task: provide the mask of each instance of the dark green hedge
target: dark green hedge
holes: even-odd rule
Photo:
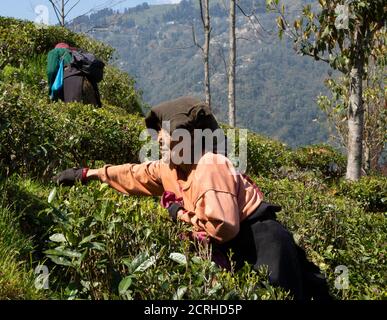
[[[111,106],[107,109],[95,109],[91,106],[75,103],[65,104],[60,102],[56,103],[49,102],[44,98],[37,98],[33,96],[20,84],[9,84],[1,83],[0,90],[3,94],[0,97],[0,150],[0,161],[2,170],[9,173],[16,172],[33,176],[51,176],[54,170],[63,169],[70,166],[79,166],[90,160],[101,160],[105,162],[118,164],[128,162],[138,162],[137,156],[140,146],[138,137],[143,128],[143,120],[139,115],[124,114],[119,108]]]

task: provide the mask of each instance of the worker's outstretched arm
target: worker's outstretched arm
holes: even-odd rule
[[[55,176],[53,180],[57,183],[69,186],[73,185],[76,181],[80,181],[85,184],[90,180],[99,180],[108,184],[118,191],[126,194],[130,194],[156,196],[162,195],[164,190],[160,176],[160,161],[150,161],[139,164],[126,164],[114,166],[110,165],[106,165],[99,169],[78,168],[68,169]]]

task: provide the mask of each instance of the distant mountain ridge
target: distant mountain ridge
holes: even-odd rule
[[[317,95],[326,90],[322,81],[327,78],[328,66],[305,57],[300,57],[293,50],[290,39],[279,40],[276,31],[274,15],[266,12],[262,1],[241,1],[241,6],[248,12],[255,8],[264,30],[257,23],[253,26],[249,20],[240,13],[237,19],[237,79],[236,88],[237,126],[244,127],[280,140],[293,147],[324,142],[328,140],[328,131],[324,115],[319,110],[315,102]],[[154,5],[143,4],[120,13],[106,9],[91,15],[75,19],[70,28],[75,31],[84,32],[116,48],[118,55],[116,63],[136,79],[138,87],[142,90],[144,101],[151,105],[183,95],[191,94],[200,97],[204,96],[202,55],[200,49],[193,44],[192,28],[193,24],[198,43],[203,43],[203,34],[198,6],[196,1],[183,0],[180,4]],[[211,51],[211,84],[214,112],[220,121],[227,122],[227,81],[225,65],[228,55],[228,26],[227,11],[221,1],[211,1],[210,11],[212,28]],[[291,0],[288,5],[290,11],[308,1]],[[266,36],[257,39],[256,30]]]

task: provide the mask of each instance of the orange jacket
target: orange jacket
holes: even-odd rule
[[[221,243],[230,240],[238,234],[240,223],[256,209],[263,200],[263,193],[248,178],[236,172],[230,160],[223,155],[207,152],[200,159],[198,163],[194,165],[186,181],[179,180],[176,169],[160,161],[151,161],[140,164],[127,164],[114,166],[106,165],[98,171],[99,179],[118,191],[126,194],[147,195],[163,195],[164,191],[173,192],[177,198],[182,197],[185,210],[183,220],[191,223],[196,231],[204,231],[211,237]]]

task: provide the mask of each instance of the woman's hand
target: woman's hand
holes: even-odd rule
[[[186,232],[179,235],[179,237],[181,240],[185,240],[196,241],[202,244],[209,244],[211,241],[210,237],[208,235],[205,231],[188,231],[190,232]]]
[[[179,220],[190,224],[191,222],[189,217],[188,214],[186,214],[184,209],[180,209],[177,213],[177,220]]]
[[[72,186],[77,182],[75,181],[79,181],[83,184],[86,184],[87,180],[87,175],[89,168],[71,168],[65,170],[61,172],[52,179],[55,183],[67,186]]]

